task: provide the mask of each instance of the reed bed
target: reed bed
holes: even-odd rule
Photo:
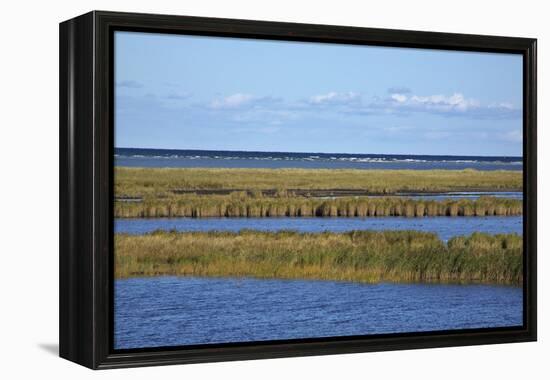
[[[372,194],[390,194],[398,192],[437,192],[475,190],[477,191],[522,190],[522,171],[478,171],[470,169],[460,170],[368,170],[346,169],[282,169],[200,168],[139,168],[115,167],[115,196],[141,197],[152,196],[169,196],[176,190],[217,190],[222,189],[251,190],[328,189],[360,189]]]
[[[330,199],[321,199],[287,196],[275,197],[249,196],[245,193],[238,193],[225,196],[216,195],[200,196],[190,194],[163,198],[146,198],[140,202],[115,202],[114,213],[116,218],[165,217],[284,217],[363,217],[396,216],[413,217],[436,216],[507,216],[522,215],[523,205],[522,200],[483,196],[477,199],[441,200],[428,200],[397,197],[346,197]]]
[[[292,231],[268,232],[246,230],[237,233],[227,232],[155,232],[143,235],[116,234],[115,239],[115,277],[122,278],[141,276],[175,275],[188,276],[216,276],[351,281],[371,283],[385,282],[486,283],[520,285],[522,281],[522,237],[516,234],[491,235],[480,233],[454,238],[445,243],[434,234],[414,231],[356,231],[344,233],[300,233]]]

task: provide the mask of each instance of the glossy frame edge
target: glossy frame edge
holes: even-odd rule
[[[59,91],[60,135],[60,206],[59,299],[60,303],[59,336],[61,357],[93,369],[113,368],[318,355],[535,341],[537,336],[536,201],[536,39],[425,32],[273,22],[94,11],[60,23],[60,83]],[[112,146],[113,137],[112,102],[112,34],[115,29],[171,33],[178,33],[287,40],[494,52],[510,52],[523,54],[524,213],[524,325],[518,329],[431,333],[357,337],[295,342],[277,342],[200,348],[141,351],[128,353],[113,353],[112,346],[112,222]]]

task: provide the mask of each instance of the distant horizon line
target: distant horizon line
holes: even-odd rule
[[[477,157],[490,158],[494,157],[513,158],[523,158],[523,155],[519,156],[511,155],[479,155],[457,154],[419,154],[413,153],[409,154],[397,153],[347,153],[339,152],[341,153],[333,152],[311,152],[303,151],[305,152],[291,151],[273,151],[251,150],[204,149],[184,148],[153,148],[131,147],[114,147],[114,149],[152,150],[171,151],[192,151],[215,152],[247,153],[259,153],[266,154],[264,153],[287,154],[312,154],[335,155],[366,155],[389,156],[420,156],[427,157],[425,156],[436,157]]]

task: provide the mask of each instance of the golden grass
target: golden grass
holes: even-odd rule
[[[522,190],[522,171],[478,171],[470,169],[460,170],[368,170],[346,169],[251,169],[169,168],[139,168],[115,167],[115,196],[124,196],[159,197],[172,195],[174,190],[207,189],[270,190],[276,189],[284,191],[291,189],[360,189],[370,193],[421,192],[432,191],[437,192],[475,190]]]
[[[383,281],[402,282],[426,282],[487,283],[520,285],[522,281],[522,237],[516,234],[494,235],[476,233],[466,237],[457,237],[444,244],[435,234],[412,231],[387,231],[383,232],[359,231],[344,233],[301,233],[290,231],[274,232],[242,231],[238,233],[226,232],[159,232],[142,235],[116,234],[115,239],[115,274],[117,278],[137,276],[176,275],[189,276],[221,276],[269,278],[289,278],[353,281],[374,283]]]

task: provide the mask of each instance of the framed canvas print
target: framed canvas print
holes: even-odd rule
[[[95,11],[60,24],[60,356],[91,368],[104,368],[529,341],[536,340],[536,39],[469,35]]]

